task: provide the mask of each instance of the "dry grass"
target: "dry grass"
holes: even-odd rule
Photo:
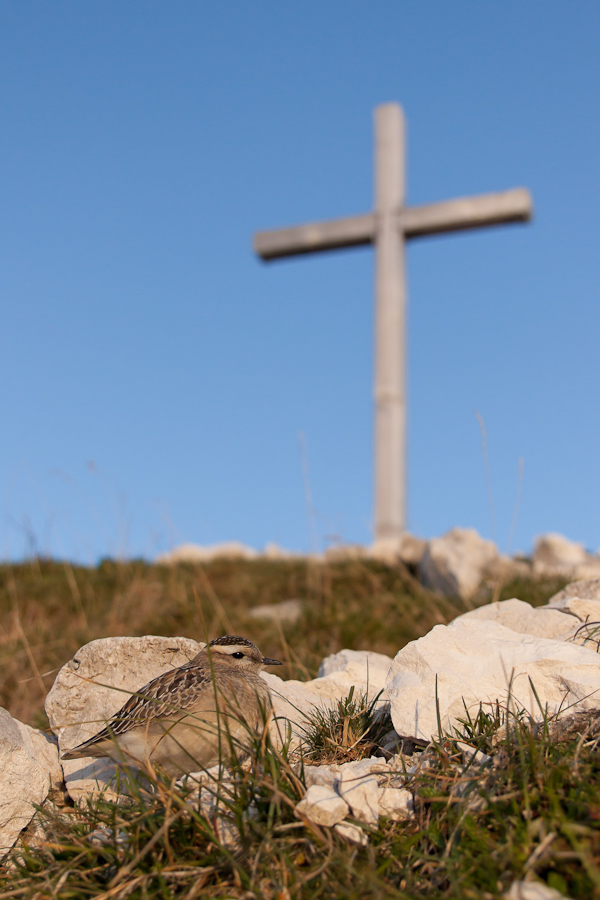
[[[578,899],[600,896],[600,780],[598,723],[576,722],[558,735],[520,720],[505,730],[500,712],[465,724],[464,740],[491,758],[477,767],[454,738],[446,738],[420,755],[427,763],[411,773],[407,785],[414,797],[416,818],[397,823],[382,818],[365,849],[348,844],[333,832],[298,820],[293,807],[303,791],[303,772],[265,740],[255,743],[252,767],[234,767],[230,789],[219,797],[220,818],[198,808],[197,797],[154,774],[152,791],[135,793],[129,806],[97,800],[84,807],[41,811],[45,836],[30,835],[0,869],[0,899],[53,900],[183,898],[202,897],[277,900],[401,898],[490,898],[500,897],[514,879],[536,878]],[[42,723],[43,699],[56,671],[84,642],[109,635],[180,634],[198,638],[236,631],[257,642],[265,654],[285,659],[284,678],[314,676],[323,657],[344,647],[394,654],[402,645],[466,610],[465,604],[426,593],[406,570],[363,561],[316,565],[301,561],[215,562],[206,566],[153,567],[142,562],[104,562],[94,570],[37,560],[22,565],[0,567],[0,703],[24,721]],[[312,762],[353,759],[371,750],[381,736],[368,703],[351,695],[329,716],[314,722]],[[517,596],[538,606],[564,585],[531,581],[503,587],[488,585],[476,601]],[[307,601],[299,623],[282,625],[248,618],[251,607],[293,598]],[[239,836],[235,847],[224,838],[223,821]]]
[[[367,848],[349,845],[331,829],[319,827],[295,816],[294,807],[304,791],[302,769],[270,744],[267,736],[255,740],[249,766],[234,765],[225,782],[211,782],[212,804],[199,805],[197,792],[181,788],[156,773],[150,773],[151,790],[142,790],[133,782],[131,802],[118,805],[97,799],[86,807],[42,812],[39,820],[45,834],[25,838],[10,857],[12,868],[0,867],[0,900],[21,896],[30,900],[127,900],[217,898],[243,900],[432,900],[494,900],[503,896],[514,880],[540,881],[577,900],[600,897],[600,718],[597,712],[574,715],[558,729],[552,719],[538,725],[500,708],[465,722],[460,738],[446,736],[409,761],[415,766],[402,777],[414,800],[415,818],[397,821],[381,818],[378,827],[360,826],[370,835]],[[343,735],[342,721],[349,704],[340,708],[340,721],[326,723],[327,734]]]
[[[322,658],[343,648],[370,649],[393,656],[404,644],[428,632],[435,624],[448,622],[467,608],[461,600],[441,598],[422,589],[407,570],[364,561],[315,564],[305,560],[279,562],[263,561],[216,561],[206,565],[154,566],[138,561],[119,563],[107,560],[95,568],[74,567],[67,563],[33,560],[24,564],[0,566],[0,704],[16,717],[31,724],[43,724],[43,701],[59,669],[85,642],[113,635],[183,635],[201,640],[206,633],[212,638],[227,632],[239,633],[255,641],[266,655],[284,659],[282,678],[314,677]],[[247,616],[252,607],[298,597],[305,601],[305,613],[296,625],[258,621]],[[545,602],[563,583],[526,582],[503,588],[500,597],[518,596],[535,604]],[[494,586],[490,586],[477,600],[482,603],[490,599]]]

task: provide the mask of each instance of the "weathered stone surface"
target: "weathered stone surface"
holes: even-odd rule
[[[258,619],[276,621],[292,624],[296,623],[300,618],[303,612],[305,606],[304,601],[297,599],[289,599],[274,604],[262,605],[253,608],[248,611],[248,617]]]
[[[392,661],[391,657],[372,651],[357,651],[345,649],[325,658],[321,664],[317,679],[307,682],[309,689],[322,694],[332,694],[342,697],[347,695],[351,687],[355,686],[355,692],[368,693],[370,699],[385,688],[388,674]]]
[[[324,661],[320,671],[327,671],[327,674],[307,682],[293,680],[285,681],[271,673],[264,672],[260,675],[265,679],[271,691],[275,716],[272,733],[278,731],[277,742],[281,741],[287,728],[291,728],[292,748],[300,746],[304,741],[308,722],[318,709],[324,710],[335,707],[338,700],[347,696],[352,687],[356,692],[367,694],[371,700],[384,688],[391,659],[380,654],[363,651],[344,650]]]
[[[204,546],[188,543],[184,544],[166,553],[158,555],[155,559],[155,563],[161,565],[171,565],[179,563],[204,563],[218,558],[237,559],[252,559],[258,556],[257,551],[237,541],[233,541]]]
[[[385,563],[389,565],[393,565],[400,561],[406,565],[417,566],[422,558],[427,546],[427,540],[406,533],[396,538],[382,538],[376,541],[368,548],[367,555],[371,558]]]
[[[460,740],[456,741],[456,745],[463,753],[466,761],[479,766],[483,766],[492,761],[492,757],[480,750],[477,750],[469,744]]]
[[[299,554],[283,548],[276,543],[270,542],[265,545],[261,555],[265,558],[275,560],[297,558]]]
[[[386,655],[372,651],[359,651],[344,649],[328,656],[321,662],[318,673],[319,678],[342,672],[347,672],[352,676],[356,676],[363,681],[369,672],[379,675],[384,672],[384,679],[391,664],[392,659]]]
[[[509,557],[504,555],[500,555],[485,568],[485,581],[496,584],[500,582],[504,584],[519,578],[528,579],[533,576],[533,565],[530,559]]]
[[[578,624],[589,623],[591,629],[600,619],[600,578],[588,580],[581,580],[568,585],[560,592],[552,597],[544,609],[555,610],[572,615],[578,620]],[[584,632],[577,639],[585,639]]]
[[[207,772],[199,773],[198,807],[198,811],[203,815],[214,832],[216,838],[226,849],[237,852],[241,847],[241,837],[231,807],[236,802],[236,793],[232,782],[223,776],[223,771],[217,765]],[[256,807],[251,803],[244,811],[245,818],[254,818],[256,814]],[[208,774],[212,772],[212,777]]]
[[[422,638],[407,645],[396,656],[390,670],[387,690],[391,705],[392,720],[397,733],[429,739],[437,735],[436,689],[442,728],[451,730],[465,714],[465,705],[473,717],[482,703],[485,708],[498,702],[505,704],[510,690],[513,707],[524,708],[536,719],[542,716],[531,683],[535,686],[542,708],[553,714],[564,708],[593,708],[600,704],[600,669],[597,652],[571,643],[517,633],[496,622],[460,619],[447,626],[439,625]]]
[[[380,757],[371,757],[353,761],[339,765],[340,777],[343,773],[347,780],[352,778],[361,777],[373,774],[379,776],[384,776],[390,773],[391,769],[390,765],[387,761]]]
[[[47,774],[48,782],[51,791],[64,789],[64,779],[62,767],[59,759],[58,742],[56,737],[33,728],[17,720],[13,720],[19,730],[28,753],[37,763],[40,769]]]
[[[366,759],[358,760],[342,764],[333,764],[314,766],[304,766],[304,777],[307,788],[313,785],[320,785],[337,790],[341,779],[348,783],[363,779],[369,776],[374,776],[385,783],[394,772],[390,764],[380,757],[373,757]]]
[[[34,804],[41,804],[48,795],[52,776],[46,767],[47,762],[36,748],[37,741],[34,736],[27,733],[25,726],[13,719],[5,709],[0,708],[0,856],[4,855],[15,843],[22,829],[30,823],[35,813]]]
[[[568,601],[565,605],[565,602],[572,598],[598,602],[600,607],[600,578],[594,578],[592,579],[576,581],[569,584],[562,590],[551,597],[547,605],[549,608],[565,609],[569,612]]]
[[[324,765],[315,766],[306,766],[304,770],[304,777],[305,783],[308,788],[314,785],[324,786],[333,789],[339,778],[340,766],[335,764],[329,765]]]
[[[272,673],[264,671],[260,675],[267,683],[270,689],[274,715],[270,728],[272,736],[278,746],[286,739],[289,730],[291,737],[290,749],[296,749],[304,743],[309,719],[318,708],[325,709],[333,707],[336,702],[336,697],[332,694],[320,694],[311,689],[311,685],[318,679],[306,683],[295,680],[285,681]]]
[[[413,799],[411,794],[407,789],[388,787],[380,787],[378,801],[380,814],[394,820],[399,820],[409,818],[413,815]]]
[[[521,600],[514,598],[508,600],[488,604],[469,611],[457,617],[454,621],[494,621],[519,633],[560,640],[569,640],[573,635],[581,623],[573,615],[569,615],[557,608],[540,607],[536,608]],[[598,607],[600,613],[600,603]]]
[[[476,592],[490,567],[499,557],[498,550],[493,542],[485,540],[473,529],[454,528],[441,537],[432,539],[429,543],[419,563],[418,571],[420,581],[429,589],[438,591],[447,596],[460,596],[467,599]]]
[[[304,797],[296,806],[297,812],[316,824],[330,827],[342,821],[349,814],[349,807],[345,800],[332,789],[323,785],[313,784],[307,791]]]
[[[549,533],[536,538],[532,559],[535,566],[543,566],[550,569],[573,568],[588,561],[588,554],[583,544],[572,541],[557,533]]]
[[[272,673],[262,671],[261,676],[269,686],[273,703],[275,719],[270,729],[278,744],[282,742],[288,728],[291,729],[292,749],[299,747],[304,741],[310,718],[319,710],[331,709],[354,688],[356,695],[365,693],[373,700],[379,692],[385,689],[386,679],[392,660],[385,655],[369,651],[343,650],[326,658],[321,665],[318,677],[307,682],[293,680],[285,681]],[[385,696],[381,696],[381,705],[385,703]]]
[[[393,729],[392,729],[384,735],[380,742],[380,747],[385,751],[394,755],[400,752],[403,742],[403,738]]]
[[[95,640],[81,648],[72,660],[60,670],[46,700],[46,710],[52,729],[58,737],[60,751],[75,747],[102,729],[106,721],[126,702],[130,695],[161,674],[186,663],[198,653],[202,646],[189,638],[145,636],[140,638],[118,637]],[[115,779],[116,768],[110,760],[86,758],[62,761],[67,791],[74,801],[105,791]]]
[[[379,786],[376,776],[371,774],[364,775],[346,766],[340,772],[340,776],[337,785],[337,791],[350,807],[353,816],[360,821],[370,825],[377,825],[379,817]]]
[[[509,890],[504,896],[505,900],[571,900],[567,896],[543,883],[535,881],[514,881]]]
[[[358,651],[344,650],[327,658],[322,664],[320,671],[326,673],[305,683],[295,680],[285,681],[272,673],[262,671],[261,676],[269,685],[274,709],[274,719],[271,726],[271,732],[279,746],[290,729],[291,734],[291,748],[295,749],[304,743],[309,721],[319,709],[323,711],[335,707],[338,700],[347,696],[352,687],[356,692],[367,694],[371,700],[385,688],[387,674],[392,661],[389,657],[368,651]],[[381,705],[385,704],[385,696],[381,696]]]
[[[350,823],[343,822],[335,825],[334,830],[338,835],[349,842],[364,846],[368,845],[368,836],[362,829]]]
[[[575,579],[592,579],[600,577],[600,559],[588,553],[583,544],[574,542],[559,534],[550,533],[539,537],[536,541],[532,558],[534,573],[544,576],[556,576],[571,577]]]
[[[131,841],[131,836],[125,831],[121,829],[116,829],[101,824],[87,835],[86,840],[93,845],[99,847],[109,847],[113,846],[122,847],[127,847]]]

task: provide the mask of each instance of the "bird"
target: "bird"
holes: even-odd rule
[[[105,728],[87,741],[61,754],[63,761],[91,757],[108,757],[117,763],[158,766],[171,778],[206,769],[239,752],[241,757],[246,754],[251,735],[260,732],[272,707],[269,689],[259,672],[266,666],[282,665],[281,661],[265,657],[254,643],[238,635],[226,635],[213,640],[190,661],[155,678],[135,693],[107,723]]]

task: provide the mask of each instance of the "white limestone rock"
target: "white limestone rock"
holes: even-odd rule
[[[349,806],[342,797],[331,788],[323,785],[313,784],[307,791],[303,799],[296,805],[296,809],[299,814],[318,825],[331,827],[343,820],[349,814]]]
[[[184,544],[156,557],[154,562],[159,565],[173,565],[179,563],[206,563],[218,558],[231,559],[253,559],[258,556],[257,551],[237,541],[231,541],[205,546],[188,543]]]
[[[465,761],[470,763],[471,765],[484,766],[489,764],[494,758],[480,750],[477,750],[469,744],[460,740],[456,741],[456,745],[462,752],[465,758]]]
[[[323,677],[338,673],[345,672],[362,680],[371,673],[378,677],[384,672],[386,676],[393,659],[386,655],[372,651],[359,651],[344,649],[327,657],[321,662],[318,673],[318,677]]]
[[[35,760],[42,771],[47,773],[48,784],[51,791],[61,791],[64,787],[64,777],[62,768],[59,758],[58,741],[56,737],[33,728],[17,720],[13,720],[19,730],[28,753]]]
[[[410,818],[414,815],[413,808],[413,797],[407,789],[384,786],[379,788],[379,799],[378,799],[380,815],[385,816],[395,821]]]
[[[339,778],[344,775],[347,780],[354,778],[364,777],[370,775],[384,776],[390,774],[391,770],[390,764],[384,758],[372,756],[372,757],[353,761],[339,765]]]
[[[235,790],[232,782],[225,777],[218,777],[223,775],[223,771],[217,766],[212,768],[213,778],[209,777],[210,770],[199,774],[198,782],[197,807],[198,811],[207,821],[219,843],[225,848],[236,853],[241,849],[241,838],[234,815],[231,811],[231,806],[235,801]],[[245,818],[256,818],[256,808],[252,802],[244,811]]]
[[[291,732],[291,748],[296,749],[304,743],[309,722],[317,711],[334,708],[339,700],[345,698],[353,687],[356,695],[363,693],[373,700],[385,688],[387,676],[392,660],[385,655],[369,651],[343,650],[326,658],[321,665],[318,678],[303,682],[293,680],[285,681],[270,672],[262,672],[261,676],[270,688],[275,717],[270,731],[279,746],[284,739],[289,728]],[[382,706],[386,701],[385,692],[378,701]]]
[[[552,597],[549,602],[551,604],[563,597],[577,596],[581,599],[592,601],[600,602],[600,577],[593,577],[595,578],[579,580],[566,585],[564,589]]]
[[[92,641],[81,648],[72,659],[60,670],[46,699],[46,710],[51,727],[57,736],[60,750],[71,749],[91,737],[103,728],[107,720],[120,709],[130,696],[154,678],[191,660],[200,650],[203,645],[185,637],[172,637],[145,636],[136,638],[126,637],[114,637]],[[110,760],[85,758],[62,761],[66,789],[75,802],[106,791],[106,796],[116,796],[114,786],[116,767]]]
[[[290,749],[295,750],[304,744],[310,719],[318,709],[325,710],[336,705],[337,700],[335,695],[321,694],[311,689],[312,682],[302,682],[295,680],[285,681],[272,673],[264,671],[260,675],[266,682],[270,690],[274,714],[270,728],[271,734],[278,747],[290,736]]]
[[[583,544],[571,541],[562,535],[554,533],[549,533],[539,537],[536,541],[532,558],[534,573],[541,576],[552,577],[572,577],[576,579],[594,579],[600,577],[600,559],[588,553]]]
[[[343,773],[347,781],[372,775],[381,776],[389,776],[392,770],[388,762],[380,757],[372,757],[367,759],[357,760],[342,764],[325,764],[317,766],[304,766],[304,778],[306,786],[322,785],[336,790]]]
[[[533,576],[533,565],[529,559],[521,557],[511,557],[500,554],[497,559],[493,561],[486,567],[485,574],[485,580],[495,584],[499,583],[506,584],[518,578],[528,580]]]
[[[427,546],[427,541],[405,532],[401,537],[382,538],[378,539],[368,548],[367,555],[371,558],[390,565],[396,564],[400,561],[406,565],[418,566]]]
[[[549,570],[566,568],[573,569],[579,565],[587,563],[588,555],[583,543],[573,542],[564,536],[557,533],[549,533],[536,538],[532,559],[535,567],[544,567]]]
[[[340,766],[336,764],[328,765],[325,764],[316,766],[305,766],[304,771],[304,779],[307,789],[314,785],[324,786],[333,789],[339,779]]]
[[[370,825],[377,825],[379,818],[379,788],[377,777],[372,774],[363,774],[347,765],[341,768],[340,775],[337,785],[337,791],[350,807],[353,816],[360,821]]]
[[[272,560],[277,560],[298,558],[301,554],[283,548],[274,542],[268,542],[265,546],[262,552],[262,557]]]
[[[497,547],[493,542],[485,540],[473,529],[454,528],[441,537],[432,539],[429,543],[419,563],[418,572],[420,580],[424,586],[432,590],[438,591],[447,596],[459,596],[467,599],[474,595],[491,567],[499,558]]]
[[[131,837],[128,833],[121,829],[116,830],[105,825],[101,825],[87,834],[86,839],[88,843],[101,848],[115,846],[124,848],[130,845],[131,841]]]
[[[368,836],[362,829],[350,823],[343,822],[334,826],[334,831],[341,837],[350,843],[353,843],[362,846],[366,846],[368,843]]]
[[[309,766],[305,769],[306,781],[308,786],[310,777],[314,780],[309,783],[333,784],[339,778],[342,771],[350,772],[361,776],[374,773],[381,775],[389,774],[391,770],[390,764],[383,758],[376,756],[355,760],[345,763],[340,763],[324,764],[317,766]],[[334,781],[329,781],[329,774]]]
[[[569,584],[563,589],[551,597],[547,605],[552,608],[568,608],[563,606],[563,601],[567,600],[573,597],[585,600],[598,602],[600,607],[600,577],[591,579],[575,581]]]
[[[493,621],[519,633],[560,640],[568,640],[573,637],[580,623],[567,609],[543,607],[534,608],[530,604],[515,598],[507,600],[488,604],[469,611],[457,617],[453,622],[470,620],[477,621]],[[598,609],[600,614],[600,603]]]
[[[408,644],[396,656],[390,670],[387,689],[391,705],[391,716],[396,732],[429,740],[438,734],[436,703],[436,683],[442,730],[453,730],[461,717],[465,719],[465,704],[473,718],[481,705],[491,708],[497,700],[505,705],[510,690],[513,706],[518,709],[524,708],[535,718],[540,719],[542,715],[531,684],[535,686],[542,708],[552,715],[568,707],[571,713],[575,709],[594,708],[600,705],[600,670],[597,653],[587,647],[515,632],[496,622],[460,619],[447,626],[439,625],[423,637]]]
[[[346,696],[353,685],[357,692],[368,694],[369,698],[373,698],[381,691],[385,690],[387,677],[392,661],[391,657],[372,651],[357,651],[345,649],[325,658],[321,664],[317,679],[307,682],[310,689],[321,694],[332,694],[341,697]]]
[[[554,595],[543,609],[558,610],[576,617],[581,622],[598,622],[600,618],[600,578],[576,581],[568,585],[561,591]]]
[[[392,729],[386,733],[380,741],[380,745],[381,749],[393,755],[397,755],[401,750],[403,742],[403,738],[393,729]]]
[[[31,729],[11,717],[7,710],[0,708],[0,857],[5,855],[15,843],[20,833],[32,820],[36,811],[33,804],[41,805],[48,795],[53,776],[51,772],[59,760],[51,758],[51,752],[45,748],[40,752],[41,745]]]
[[[541,882],[533,881],[515,881],[504,896],[504,900],[569,900],[571,899],[559,891]]]
[[[282,623],[295,624],[300,618],[303,612],[305,606],[304,601],[297,599],[289,599],[273,604],[261,605],[253,608],[248,611],[248,618],[260,619],[266,621],[278,621]]]

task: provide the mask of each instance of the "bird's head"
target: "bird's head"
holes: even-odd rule
[[[247,639],[237,635],[226,635],[212,641],[202,652],[212,656],[213,663],[219,663],[226,662],[236,666],[242,672],[248,672],[252,671],[258,673],[263,667],[273,665],[282,665],[281,661],[275,659],[264,657],[256,645]]]

